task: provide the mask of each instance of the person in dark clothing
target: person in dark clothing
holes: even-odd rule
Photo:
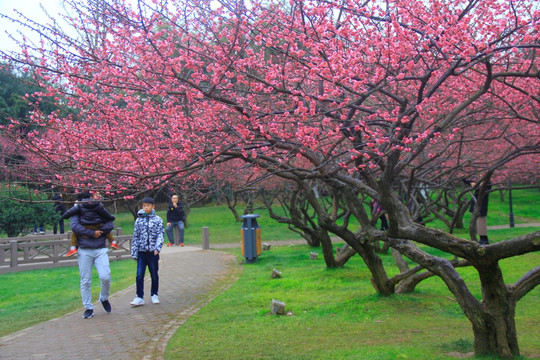
[[[179,246],[184,246],[184,227],[185,215],[183,205],[179,200],[178,195],[173,195],[169,204],[167,211],[167,224],[166,231],[169,242],[168,246],[173,246],[175,242],[174,233],[174,228],[177,227],[179,232]]]
[[[99,299],[103,306],[105,312],[110,313],[112,308],[108,298],[110,294],[111,274],[108,253],[106,246],[106,234],[110,232],[114,229],[114,225],[112,221],[106,222],[100,229],[92,230],[87,228],[81,224],[79,215],[75,215],[71,217],[70,226],[72,231],[78,235],[78,261],[80,273],[80,285],[82,302],[85,309],[83,316],[86,319],[93,317],[94,311],[92,300],[91,286],[92,278],[92,267],[95,266],[101,283],[101,289]]]
[[[102,203],[93,199],[91,194],[88,192],[84,192],[79,195],[79,202],[64,213],[64,218],[67,219],[75,215],[79,215],[79,221],[81,225],[91,230],[99,230],[106,222],[115,220],[115,216],[110,213],[103,205]],[[77,253],[78,239],[75,233],[72,233],[70,246],[70,250],[65,256],[69,257]],[[117,243],[113,236],[110,232],[105,235],[111,244],[111,248],[118,249]]]
[[[489,199],[489,192],[493,186],[488,182],[486,186],[485,192],[479,209],[479,214],[476,223],[476,229],[480,239],[479,243],[483,245],[488,245],[489,242],[487,234],[487,219]],[[475,211],[475,207],[479,205],[477,203],[480,193],[480,186],[475,190],[469,211],[472,213]],[[476,184],[470,181],[464,180],[465,183],[469,185],[474,187]]]
[[[373,214],[376,216],[380,216],[381,224],[381,228],[379,228],[383,231],[387,230],[389,228],[385,211],[381,204],[378,203],[374,200],[372,200],[373,210]]]
[[[55,201],[54,206],[55,210],[61,215],[61,217],[59,221],[53,225],[53,233],[56,234],[59,226],[60,234],[64,234],[64,220],[63,216],[66,211],[66,208],[63,202],[62,193],[58,193],[53,196],[52,200],[54,200]]]

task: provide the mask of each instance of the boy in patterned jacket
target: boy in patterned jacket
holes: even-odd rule
[[[144,280],[146,267],[148,267],[151,278],[151,297],[152,303],[159,304],[158,292],[159,282],[158,270],[159,254],[163,245],[164,233],[163,220],[155,213],[155,203],[152,197],[147,197],[142,200],[142,208],[138,213],[138,217],[135,223],[134,227],[131,251],[131,257],[137,261],[136,286],[136,296],[131,303],[132,306],[139,306],[144,305]]]

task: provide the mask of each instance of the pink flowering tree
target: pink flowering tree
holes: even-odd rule
[[[423,268],[442,278],[471,322],[475,338],[475,352],[510,358],[519,354],[514,316],[516,302],[540,283],[540,267],[534,268],[513,284],[505,284],[498,261],[540,249],[540,232],[485,246],[417,223],[410,210],[415,191],[454,187],[468,176],[494,183],[527,155],[526,169],[538,173],[540,127],[538,87],[539,13],[532,0],[513,1],[489,0],[481,2],[409,1],[366,2],[290,1],[282,4],[265,1],[202,1],[136,2],[132,8],[121,1],[91,2],[89,6],[68,0],[74,10],[68,20],[81,36],[73,37],[54,26],[35,29],[42,34],[43,46],[25,48],[22,56],[4,54],[44,81],[43,96],[52,96],[61,105],[75,110],[68,117],[55,113],[45,116],[36,111],[31,119],[38,129],[15,139],[21,147],[38,155],[48,166],[39,168],[41,180],[83,188],[100,183],[103,191],[116,196],[159,186],[202,169],[235,160],[295,184],[317,215],[317,226],[341,238],[362,257],[371,272],[375,289],[382,294],[393,294],[399,277],[389,278],[372,244],[382,241],[419,265],[400,276]],[[425,253],[415,243],[427,245],[459,257],[478,270],[482,289],[482,301],[476,298],[448,259]],[[344,226],[315,196],[312,185],[315,179],[337,193],[360,227]],[[364,205],[370,198],[383,205],[389,219],[389,230],[378,231]]]

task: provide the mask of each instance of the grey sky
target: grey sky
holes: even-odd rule
[[[49,14],[54,16],[63,11],[62,7],[60,5],[61,0],[0,0],[0,13],[14,18],[18,18],[18,15],[12,9],[16,9],[29,18],[39,23],[47,23],[48,19],[39,5],[42,4]],[[5,19],[1,18],[0,21],[0,45],[1,49],[7,52],[12,51],[19,51],[19,47],[12,41],[6,33],[6,31],[20,39],[22,36],[16,32],[19,30],[24,33],[27,37],[32,37],[34,40],[38,38],[32,35],[26,30]]]

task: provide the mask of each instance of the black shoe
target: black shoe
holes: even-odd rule
[[[93,317],[94,314],[93,309],[86,309],[82,317],[85,319],[87,319]]]
[[[107,300],[101,301],[102,304],[104,309],[107,313],[110,313],[112,309],[110,302]]]

